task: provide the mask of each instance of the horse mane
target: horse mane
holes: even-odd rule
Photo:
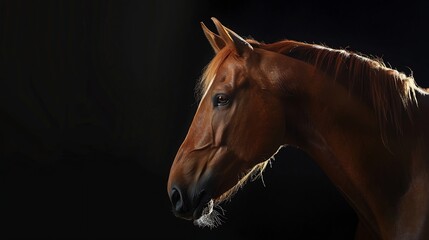
[[[408,120],[412,122],[413,111],[418,105],[416,97],[416,92],[425,92],[418,87],[412,75],[410,76],[386,66],[381,59],[367,57],[362,54],[342,49],[333,49],[322,45],[299,42],[291,40],[286,40],[268,44],[260,43],[254,40],[247,40],[254,46],[265,50],[272,51],[300,60],[315,66],[316,70],[319,70],[333,77],[336,81],[340,81],[344,85],[353,93],[371,106],[374,111],[379,123],[383,141],[389,127],[397,130],[397,134],[402,134],[404,126],[404,113]]]
[[[200,100],[208,89],[210,83],[214,78],[219,68],[232,51],[232,49],[225,47],[215,55],[215,56],[205,67],[201,76],[196,85],[195,90],[196,97],[199,101]]]

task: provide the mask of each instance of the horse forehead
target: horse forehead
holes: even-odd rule
[[[234,82],[244,75],[245,71],[245,67],[243,63],[238,60],[235,60],[233,57],[231,60],[227,59],[218,69],[215,76],[212,80],[213,85],[229,83]]]
[[[233,74],[231,73],[236,73],[240,71],[243,71],[245,66],[245,61],[240,59],[238,59],[234,56],[231,56],[227,58],[219,68],[218,71],[218,76],[220,73]]]

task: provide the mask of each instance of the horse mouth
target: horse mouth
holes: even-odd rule
[[[216,199],[212,198],[208,195],[203,193],[199,198],[200,200],[197,206],[194,211],[192,216],[194,225],[201,227],[205,227],[214,228],[222,224],[225,213],[225,210],[219,205],[227,199],[230,199],[238,190],[242,185],[238,184],[222,194]]]
[[[208,194],[206,192],[202,192],[199,197],[199,202],[193,213],[193,221],[194,225],[201,227],[205,227],[214,228],[220,225],[223,221],[221,217],[224,215],[224,210],[217,204],[219,204],[218,200],[214,199]],[[218,211],[221,210],[221,212]]]
[[[197,199],[197,205],[193,213],[193,219],[196,220],[203,216],[203,215],[208,214],[207,209],[209,208],[210,204],[210,202],[213,202],[213,199],[208,195],[206,191],[202,191],[199,195]]]
[[[224,210],[217,205],[216,206],[215,200],[211,199],[202,209],[198,219],[194,220],[194,225],[201,227],[205,227],[214,228],[222,224],[223,220],[222,218],[224,214]],[[217,207],[222,211],[221,213],[217,210],[214,208]]]
[[[203,203],[201,204],[195,209],[193,217],[194,217],[194,220],[197,220],[203,217],[212,213],[214,205],[214,201],[215,200],[211,199],[209,201],[204,204]]]

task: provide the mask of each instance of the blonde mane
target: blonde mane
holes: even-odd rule
[[[289,40],[280,41],[272,44],[261,44],[254,40],[250,40],[255,47],[283,54],[314,65],[317,69],[333,77],[335,80],[340,81],[353,93],[371,106],[374,111],[379,123],[381,133],[384,141],[388,129],[394,129],[398,135],[402,134],[404,126],[404,119],[411,123],[413,116],[413,111],[418,105],[416,97],[416,92],[426,92],[418,87],[413,77],[397,71],[386,66],[381,59],[370,58],[361,54],[356,53],[342,49],[332,49],[322,45],[310,44]]]
[[[225,60],[231,53],[232,49],[225,47],[225,48],[218,52],[215,56],[203,70],[203,73],[200,78],[196,85],[196,90],[195,88],[197,100],[201,100],[204,95],[204,93],[209,89],[207,89],[210,84],[210,83],[214,78],[219,68]]]

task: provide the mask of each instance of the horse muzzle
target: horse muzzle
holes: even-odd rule
[[[170,201],[172,205],[172,210],[175,216],[188,220],[195,220],[201,217],[204,209],[209,203],[212,198],[211,188],[208,186],[207,181],[201,181],[204,183],[196,184],[194,186],[186,188],[187,187],[181,187],[177,184],[172,184],[171,190],[169,192]]]

